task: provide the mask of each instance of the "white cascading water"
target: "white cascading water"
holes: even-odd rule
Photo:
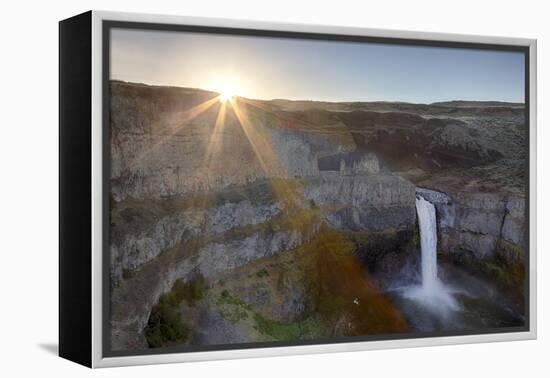
[[[437,266],[437,230],[435,206],[423,198],[417,195],[416,202],[416,208],[418,219],[420,233],[421,255],[421,266],[422,284],[423,290],[427,293],[433,292],[438,289]]]
[[[438,279],[437,256],[437,225],[436,210],[434,205],[422,197],[417,195],[416,204],[420,234],[421,254],[421,276],[422,282],[420,286],[416,286],[408,287],[405,291],[405,296],[428,306],[439,312],[443,312],[447,310],[456,308],[456,303],[449,289]]]

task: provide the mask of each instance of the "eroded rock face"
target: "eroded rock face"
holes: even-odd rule
[[[302,177],[313,176],[318,173],[317,160],[318,156],[354,149],[353,141],[343,145],[334,143],[321,133],[311,133],[285,124],[285,120],[274,118],[244,102],[238,104],[241,113],[239,117],[231,106],[224,107],[216,98],[216,93],[192,89],[159,87],[117,82],[111,82],[111,193],[115,200],[159,198],[183,195],[194,192],[223,189],[233,185],[244,185],[269,177]]]
[[[438,219],[439,249],[444,253],[449,253],[458,257],[462,255],[470,255],[481,261],[499,256],[509,263],[516,263],[523,260],[525,251],[524,243],[525,227],[525,201],[520,197],[497,193],[444,193],[423,188],[418,188],[417,192],[436,206]],[[510,249],[504,247],[509,244],[515,246],[513,254]]]
[[[125,273],[136,269],[156,257],[162,252],[175,246],[179,243],[185,243],[200,234],[204,234],[214,237],[234,228],[254,225],[266,222],[280,212],[280,203],[270,201],[264,204],[253,204],[249,199],[236,202],[228,202],[205,209],[194,207],[187,209],[179,209],[175,208],[163,209],[151,201],[148,206],[149,210],[156,207],[155,214],[145,214],[134,209],[135,214],[131,217],[117,216],[118,221],[113,228],[114,235],[111,239],[111,278],[114,285],[118,284]],[[117,212],[124,214],[126,209],[122,209]]]
[[[506,204],[506,215],[502,227],[502,237],[506,240],[519,245],[523,245],[525,241],[525,208],[526,204],[524,199],[519,197],[510,197]]]
[[[415,218],[415,187],[411,183],[396,176],[386,173],[382,174],[343,176],[338,173],[324,172],[318,177],[310,179],[305,189],[305,197],[319,206],[326,207],[325,219],[336,228],[354,231],[360,230],[375,231],[382,231],[389,228],[400,229],[414,228]]]
[[[233,184],[243,184],[266,176],[258,163],[253,159],[254,153],[233,111],[225,111],[223,130],[218,127],[218,118],[223,106],[216,98],[216,93],[192,89],[159,87],[117,82],[111,82],[111,193],[119,201],[130,197],[138,199],[180,195],[195,191],[223,188]]]
[[[137,268],[156,257],[162,252],[173,247],[178,243],[187,239],[199,232],[202,220],[201,216],[197,211],[189,210],[181,213],[165,216],[159,219],[154,219],[148,227],[141,229],[136,227],[133,231],[121,233],[118,238],[113,238],[111,245],[111,282],[115,285],[121,281],[124,275]]]
[[[337,173],[301,180],[302,184],[298,190],[307,203],[313,201],[316,208],[301,211],[319,213],[320,217],[306,217],[304,221],[287,223],[276,218],[285,215],[292,219],[294,209],[283,209],[279,202],[266,200],[255,202],[247,199],[236,202],[227,202],[209,208],[197,215],[198,209],[188,209],[177,214],[181,227],[165,228],[165,233],[158,233],[158,241],[154,245],[180,239],[173,247],[153,257],[135,251],[142,247],[147,248],[147,241],[155,236],[145,237],[146,233],[122,237],[120,242],[128,253],[124,259],[116,260],[115,267],[126,261],[130,261],[138,266],[130,277],[120,277],[118,283],[111,293],[112,313],[112,343],[115,350],[142,346],[143,340],[142,332],[147,323],[150,311],[162,293],[168,291],[177,279],[189,279],[199,273],[208,280],[232,271],[257,260],[297,248],[315,235],[323,218],[336,227],[347,231],[359,230],[383,233],[387,230],[412,230],[415,221],[414,198],[414,186],[406,181],[389,174],[344,176]],[[281,304],[281,318],[285,318],[285,314],[297,314],[296,309],[304,303],[297,297]],[[154,225],[162,224],[162,218],[152,217]],[[195,242],[193,238],[201,235],[208,235],[206,239]],[[143,244],[136,244],[133,240],[139,240],[141,234]],[[216,322],[216,318],[213,314],[209,321]],[[261,297],[257,297],[258,303],[261,308]],[[395,239],[392,235],[388,234],[390,239]]]
[[[318,174],[317,155],[320,150],[330,150],[335,148],[319,138],[308,136],[302,133],[285,129],[270,129],[271,147],[286,177],[303,177],[314,176]]]
[[[293,230],[277,232],[259,232],[247,237],[226,240],[226,242],[210,243],[195,251],[184,245],[160,256],[146,264],[131,277],[121,281],[119,285],[112,290],[111,297],[111,310],[112,346],[114,350],[143,347],[143,330],[147,323],[151,309],[158,301],[161,294],[168,291],[177,279],[187,280],[197,274],[202,274],[207,280],[261,258],[270,256],[296,247],[305,242],[314,235],[319,223],[314,223],[300,232]]]
[[[265,257],[271,256],[279,252],[295,248],[304,242],[314,233],[318,225],[314,225],[312,229],[305,234],[297,230],[292,230],[270,233],[259,233],[240,239],[232,239],[210,244],[203,248],[198,252],[197,263],[197,267],[204,277],[211,277],[216,274],[232,270],[254,260]]]
[[[447,250],[451,253],[456,253],[461,250],[471,253],[477,258],[482,259],[487,259],[495,256],[497,239],[500,237],[501,227],[505,214],[505,200],[500,195],[481,193],[474,194],[461,194],[455,195],[454,207],[455,207],[454,227],[447,233],[442,230],[442,249]]]

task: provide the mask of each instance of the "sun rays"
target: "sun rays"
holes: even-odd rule
[[[275,197],[285,206],[289,207],[297,205],[303,197],[300,188],[290,183],[288,171],[274,150],[271,138],[272,132],[262,119],[257,119],[258,109],[272,115],[271,110],[261,104],[256,106],[250,100],[230,94],[230,92],[223,92],[216,98],[219,102],[218,111],[214,125],[211,129],[208,141],[205,145],[205,149],[199,173],[206,182],[206,186],[210,186],[211,181],[227,174],[224,170],[225,159],[231,159],[235,157],[226,155],[233,153],[244,153],[244,151],[232,151],[223,147],[234,127],[238,127],[242,132],[236,134],[244,136],[246,143],[239,148],[249,148],[253,154],[253,160],[244,164],[257,164],[262,173],[263,177],[269,180]],[[226,130],[230,125],[230,129]]]
[[[212,160],[216,158],[219,153],[221,152],[223,140],[223,133],[225,125],[227,103],[224,101],[222,101],[219,109],[213,129],[210,135],[209,139],[204,156],[203,162],[202,166],[209,166]],[[220,101],[221,101],[221,96],[219,97]]]
[[[261,135],[261,131],[259,127],[254,127],[251,122],[249,117],[245,110],[238,103],[238,99],[232,99],[231,105],[242,129],[250,145],[253,150],[260,165],[266,176],[276,176],[282,172],[276,172],[277,168],[275,156],[272,156],[271,147],[266,137]]]
[[[230,103],[245,136],[254,153],[257,160],[266,177],[270,180],[273,193],[278,200],[287,207],[293,207],[297,206],[299,202],[302,202],[303,196],[301,192],[300,187],[289,183],[291,177],[288,174],[287,169],[280,161],[276,153],[273,149],[270,132],[267,127],[260,122],[253,122],[250,113],[247,109],[247,106],[239,103],[241,100],[246,104],[248,100],[240,98],[233,98]]]
[[[273,127],[279,127],[281,122],[278,117],[276,122],[265,121],[264,116],[277,117],[275,113],[263,103],[236,96],[228,86],[225,91],[187,109],[176,111],[164,118],[162,123],[156,122],[149,125],[150,135],[153,141],[152,145],[133,159],[130,164],[137,168],[148,159],[155,159],[156,152],[165,150],[170,151],[170,139],[177,137],[197,138],[196,143],[191,145],[202,157],[193,175],[199,178],[197,190],[208,191],[220,185],[245,183],[238,180],[234,181],[231,176],[240,174],[239,169],[254,173],[250,177],[269,179],[274,196],[285,206],[293,206],[302,200],[301,190],[293,184],[287,168],[277,154],[272,143]],[[226,163],[240,154],[243,163],[249,166],[238,168],[228,166]],[[241,142],[235,143],[235,138],[243,138]],[[230,148],[227,140],[232,140]]]
[[[158,136],[158,140],[154,142],[152,146],[131,160],[130,166],[134,168],[138,167],[144,159],[150,156],[155,151],[166,143],[171,138],[175,135],[190,122],[202,114],[219,101],[219,96],[217,97],[211,98],[191,108],[176,112],[170,116],[169,121],[162,126],[157,123],[153,123],[151,126],[152,129],[160,128],[165,129],[161,132],[155,131],[153,135]]]

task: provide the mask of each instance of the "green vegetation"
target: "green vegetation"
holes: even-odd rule
[[[159,303],[153,307],[148,323],[145,329],[145,336],[150,347],[160,347],[187,341],[191,332],[190,327],[182,321],[182,317],[179,311],[179,306],[185,300],[190,306],[194,306],[196,302],[202,299],[204,295],[205,285],[204,278],[200,275],[187,282],[178,279],[174,284],[170,292],[162,294],[159,299]]]
[[[512,265],[508,264],[499,257],[495,257],[495,258],[482,262],[480,267],[483,274],[489,278],[494,282],[502,289],[508,292],[515,301],[520,303],[523,302],[525,277],[524,264],[514,264]]]
[[[204,297],[205,283],[204,279],[202,275],[198,275],[188,282],[184,282],[181,280],[176,281],[170,294],[174,296],[173,300],[179,304],[184,299],[190,306],[194,306],[196,301],[199,301]]]
[[[220,296],[217,302],[217,304],[229,304],[231,305],[240,306],[247,310],[251,310],[251,307],[245,302],[240,299],[235,297],[231,295],[227,289],[226,289],[222,291]]]
[[[318,209],[319,207],[313,199],[310,199],[310,205],[311,209]]]
[[[187,341],[190,335],[190,329],[188,325],[184,324],[179,313],[176,308],[168,303],[159,302],[152,310],[148,323],[145,329],[145,336],[150,347],[155,348],[177,343],[181,343]]]
[[[319,337],[326,335],[327,329],[323,321],[318,317],[309,317],[302,321],[290,322],[282,322],[265,318],[260,313],[255,313],[254,318],[255,324],[254,328],[261,334],[275,340],[282,341],[302,340],[305,339]]]
[[[231,295],[228,290],[223,290],[220,295],[216,303],[219,311],[222,316],[233,324],[238,322],[249,317],[249,314],[252,310],[251,306],[242,300]]]
[[[198,275],[190,281],[184,284],[181,280],[175,282],[177,283],[176,289],[179,294],[179,296],[185,300],[192,306],[194,305],[195,301],[202,300],[205,287],[205,282],[202,275]]]
[[[416,250],[420,250],[421,249],[420,234],[419,223],[417,219],[414,224],[413,238],[414,246]]]
[[[129,279],[135,276],[135,270],[131,269],[123,269],[122,274],[123,279]]]
[[[262,268],[262,269],[257,272],[256,271],[256,276],[259,278],[268,277],[270,275],[268,271],[264,268]]]
[[[269,319],[253,309],[253,307],[239,298],[232,295],[226,288],[220,294],[216,302],[219,311],[222,316],[233,324],[242,320],[253,319],[253,328],[261,334],[265,338],[269,340],[297,340],[307,338],[319,337],[326,334],[327,330],[325,324],[320,317],[309,317],[302,321],[290,322],[285,322]]]

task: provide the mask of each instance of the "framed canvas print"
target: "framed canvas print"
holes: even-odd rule
[[[60,22],[60,355],[87,366],[98,367],[244,357],[526,339],[536,337],[535,255],[536,203],[536,44],[535,40],[236,21],[91,11]]]

